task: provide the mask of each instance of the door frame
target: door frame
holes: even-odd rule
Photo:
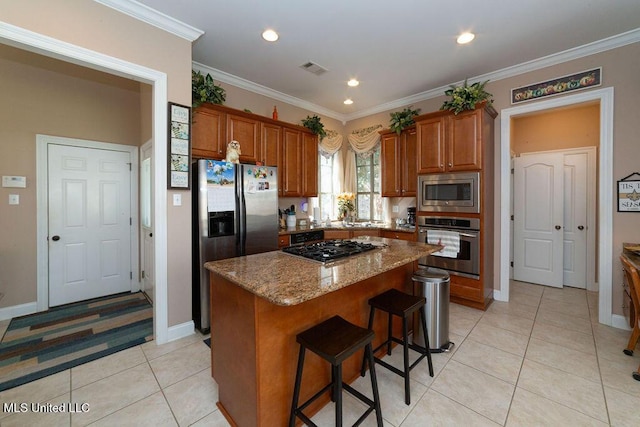
[[[600,120],[598,190],[599,203],[598,212],[598,271],[599,303],[598,310],[600,323],[611,326],[623,325],[624,320],[612,315],[613,221],[613,162],[614,88],[608,87],[540,101],[501,110],[500,173],[500,193],[503,200],[497,199],[500,204],[500,241],[499,245],[500,259],[500,291],[494,291],[494,299],[501,301],[509,301],[509,269],[511,240],[510,221],[510,203],[504,197],[510,197],[511,189],[511,163],[510,159],[511,135],[511,118],[524,114],[593,101],[599,101],[600,109]]]
[[[586,243],[586,256],[587,260],[586,269],[586,290],[591,291],[597,291],[595,276],[595,263],[589,262],[589,260],[594,260],[596,256],[596,250],[595,246],[596,238],[596,179],[597,173],[596,169],[597,147],[590,146],[585,147],[550,150],[521,153],[520,157],[532,154],[587,154],[587,211],[588,215],[586,224],[587,228],[586,233],[587,238]],[[511,196],[513,201],[513,184],[511,190]],[[511,245],[513,246],[513,233]],[[510,274],[514,270],[510,268]]]
[[[146,270],[148,266],[144,263],[145,255],[145,245],[144,241],[146,232],[141,224],[142,218],[142,210],[140,210],[139,217],[140,219],[138,224],[140,224],[139,230],[140,254],[139,258],[140,262],[140,265],[138,277],[140,284],[140,289],[146,293],[147,289],[142,285],[146,282],[142,276],[142,272]],[[151,179],[153,176],[154,167],[153,162],[153,145],[151,140],[150,140],[140,146],[138,151],[139,155],[139,162],[138,171],[140,172],[139,179],[139,193],[141,198],[142,192],[142,182],[141,169],[143,162],[143,153],[146,149],[151,151]],[[151,222],[151,229],[154,230],[153,205],[154,193],[153,182],[153,178],[150,182],[151,187],[150,191],[151,201]],[[154,286],[154,292],[155,290],[155,284]],[[153,299],[155,298],[155,293]]]
[[[129,153],[131,163],[130,202],[131,227],[129,232],[130,242],[131,270],[133,274],[130,280],[130,287],[132,292],[140,291],[139,270],[138,179],[139,158],[138,153],[138,147],[110,143],[36,134],[36,176],[37,230],[37,311],[44,311],[49,309],[49,251],[48,238],[49,232],[48,227],[49,223],[48,188],[48,145],[60,145],[92,149],[108,150]]]
[[[167,163],[167,125],[168,81],[166,73],[82,47],[0,21],[0,42],[14,47],[111,74],[152,85],[152,117],[154,156],[153,161],[156,166],[153,174],[154,188],[165,189],[167,185],[166,167]],[[157,344],[169,342],[168,311],[168,278],[167,263],[168,259],[167,200],[167,191],[159,191],[154,196],[155,248],[155,257],[156,299],[153,306],[154,312],[154,338]],[[182,327],[173,333],[172,339],[178,338],[185,334]]]

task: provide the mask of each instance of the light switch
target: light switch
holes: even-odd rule
[[[12,205],[19,205],[19,195],[15,194],[10,194],[9,197],[9,204]]]
[[[181,206],[182,204],[181,198],[181,194],[174,194],[173,197],[173,206]]]
[[[397,205],[393,205],[392,208],[392,212],[394,213],[398,213],[399,211],[399,206]]]

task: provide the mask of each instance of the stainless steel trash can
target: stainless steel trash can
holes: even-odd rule
[[[426,297],[426,303],[424,308],[430,347],[431,352],[444,352],[449,351],[454,344],[449,341],[449,307],[450,285],[450,277],[448,272],[443,270],[430,267],[415,271],[412,277],[414,284],[414,295],[417,295]],[[417,315],[414,318],[414,325],[413,343],[424,347],[425,345],[422,331],[422,326]]]

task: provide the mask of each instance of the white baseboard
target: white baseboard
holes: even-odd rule
[[[493,292],[493,296],[494,300],[508,302],[508,299],[504,298],[502,292],[498,290],[494,290]]]
[[[631,329],[629,325],[628,320],[622,315],[620,315],[612,314],[612,319],[611,317],[612,322],[611,326],[617,328],[630,331]]]
[[[172,326],[168,328],[168,342],[176,340],[182,338],[186,337],[195,333],[195,326],[193,321],[189,321],[182,324]]]
[[[35,313],[37,310],[37,303],[35,302],[28,303],[9,307],[0,308],[0,321],[10,319],[21,316]]]

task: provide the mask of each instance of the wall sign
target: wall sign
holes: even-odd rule
[[[618,181],[617,180],[618,188],[618,212],[640,212],[640,179],[633,180],[629,179],[635,175],[640,176],[640,173],[635,172]]]
[[[190,189],[190,169],[191,111],[190,107],[169,103],[169,116],[168,147],[169,151],[168,156],[168,189]]]
[[[511,89],[511,103],[514,104],[544,97],[557,95],[568,92],[601,85],[602,67],[562,77],[517,88]]]

